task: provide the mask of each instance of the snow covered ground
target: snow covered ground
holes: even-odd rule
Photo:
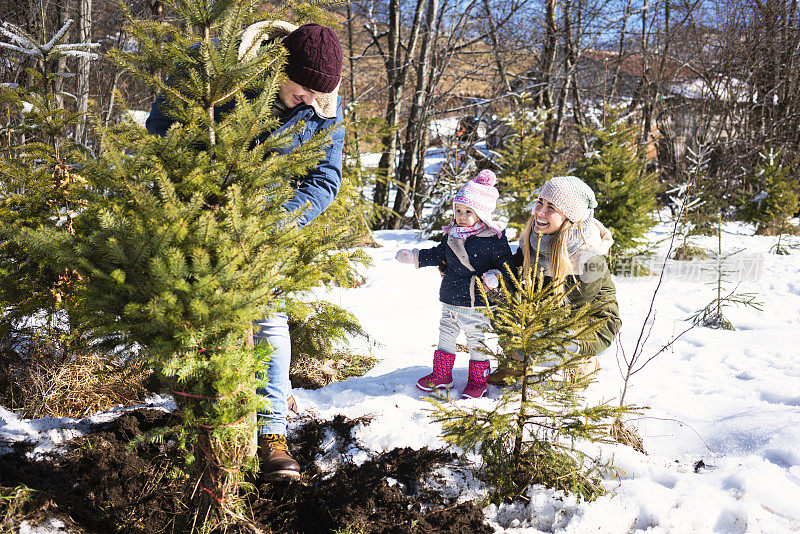
[[[768,253],[776,238],[754,237],[749,226],[726,225],[722,245],[728,250],[746,248],[738,257],[742,280],[736,291],[757,293],[764,309],[728,308],[725,313],[736,328],[735,332],[695,327],[633,377],[627,400],[650,408],[634,423],[644,440],[647,456],[623,446],[602,446],[603,455],[612,456],[625,474],[605,481],[610,492],[593,503],[577,503],[574,498],[539,487],[529,488],[529,503],[486,507],[485,516],[498,532],[664,532],[777,533],[800,532],[800,249],[785,257]],[[372,339],[358,347],[381,360],[368,374],[315,390],[295,391],[301,410],[328,419],[340,413],[352,418],[364,415],[374,416],[372,422],[357,429],[357,438],[372,451],[385,451],[397,447],[440,447],[439,427],[428,419],[428,406],[414,386],[415,380],[428,372],[437,339],[439,274],[436,269],[416,269],[393,260],[396,249],[433,246],[432,242],[420,242],[415,231],[386,231],[375,234],[382,248],[366,249],[376,264],[366,271],[366,284],[356,289],[332,291],[325,296],[355,313]],[[670,271],[658,294],[651,336],[644,355],[652,354],[688,325],[687,318],[712,300],[715,294],[699,264]],[[82,423],[71,420],[23,420],[0,407],[0,440],[34,440],[42,452],[82,432]],[[629,355],[633,350],[657,282],[654,277],[616,279],[623,328],[620,337],[621,346]],[[603,369],[586,394],[593,399],[618,398],[622,382],[617,359],[618,348],[613,346],[599,358]],[[483,498],[487,491],[473,478],[444,468],[430,484],[448,486],[455,499]],[[455,374],[456,388],[462,389],[466,381],[467,355],[458,354]],[[669,228],[660,224],[649,236],[654,244],[668,236]],[[463,402],[491,404],[500,392],[490,386],[489,398]],[[715,248],[716,238],[699,238],[698,245]],[[361,461],[366,455],[360,452],[352,460]]]
[[[573,498],[540,488],[531,488],[529,504],[486,508],[487,517],[499,532],[787,532],[800,531],[800,262],[800,250],[786,257],[768,253],[776,238],[756,237],[744,225],[728,225],[723,235],[724,250],[747,249],[729,261],[741,269],[739,292],[757,292],[764,309],[730,308],[724,311],[736,328],[733,332],[696,327],[634,376],[627,398],[631,403],[651,407],[635,424],[644,439],[647,457],[623,446],[603,446],[603,451],[625,472],[620,480],[607,480],[610,494],[594,502],[577,504]],[[375,262],[363,287],[335,292],[327,297],[355,312],[373,338],[372,352],[381,362],[365,375],[315,391],[300,391],[296,396],[301,406],[326,418],[342,412],[352,417],[370,414],[378,417],[360,430],[359,438],[375,451],[402,446],[439,446],[438,427],[427,418],[427,405],[414,387],[415,380],[428,372],[437,339],[439,274],[436,269],[416,269],[393,260],[397,248],[434,246],[433,242],[419,242],[414,231],[389,231],[376,234],[382,248],[368,250]],[[687,318],[710,302],[715,294],[700,263],[692,268],[672,269],[657,295],[655,320],[645,355],[652,354],[688,325]],[[626,353],[632,353],[657,282],[656,278],[616,278],[623,328],[619,339]],[[615,346],[601,356],[602,371],[587,394],[596,399],[618,398],[622,383]],[[464,388],[468,355],[459,354],[456,363],[456,388]],[[661,225],[649,235],[654,244],[669,236],[668,225]],[[698,245],[715,249],[716,238],[699,238]],[[462,493],[461,499],[480,497],[473,485]],[[490,403],[500,392],[490,387],[490,398],[468,402]]]

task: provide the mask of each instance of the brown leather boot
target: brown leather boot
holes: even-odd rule
[[[494,385],[501,386],[507,385],[505,379],[510,376],[513,377],[518,377],[522,375],[521,368],[514,366],[516,367],[499,367],[492,372],[487,378],[487,382]]]
[[[300,479],[300,465],[292,457],[289,452],[285,436],[278,434],[266,434],[258,436],[258,452],[261,465],[261,474],[264,479]]]

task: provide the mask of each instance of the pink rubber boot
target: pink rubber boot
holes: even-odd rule
[[[455,354],[450,353],[439,350],[434,351],[433,366],[433,372],[423,377],[417,381],[416,386],[420,390],[428,392],[438,389],[443,389],[453,387],[452,372],[455,359]]]
[[[490,373],[490,365],[489,361],[480,361],[470,360],[469,364],[468,381],[466,386],[462,393],[462,398],[466,399],[471,398],[479,398],[483,396],[487,389],[487,378]]]

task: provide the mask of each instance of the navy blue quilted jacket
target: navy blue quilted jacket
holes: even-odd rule
[[[483,306],[486,304],[481,297],[481,293],[476,284],[480,284],[480,277],[489,270],[496,269],[502,273],[508,285],[508,273],[505,264],[513,268],[512,253],[504,232],[500,238],[490,229],[477,236],[471,236],[462,241],[469,263],[475,270],[470,270],[462,261],[450,245],[447,234],[438,246],[431,248],[414,251],[418,267],[446,265],[440,288],[439,298],[442,303],[465,307]]]

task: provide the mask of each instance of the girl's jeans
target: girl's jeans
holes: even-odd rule
[[[456,341],[460,331],[465,332],[470,359],[476,361],[485,361],[490,358],[486,352],[486,335],[490,330],[490,323],[488,317],[478,308],[456,306],[442,303],[442,314],[440,322],[438,350],[454,354],[456,353]]]
[[[286,419],[288,412],[287,399],[291,392],[291,384],[289,380],[289,371],[291,359],[291,347],[289,333],[288,319],[286,313],[279,313],[274,316],[260,321],[254,321],[253,325],[254,335],[254,343],[269,343],[273,349],[271,353],[264,385],[255,392],[260,395],[266,397],[270,404],[272,411],[258,414],[259,434],[286,434]]]

